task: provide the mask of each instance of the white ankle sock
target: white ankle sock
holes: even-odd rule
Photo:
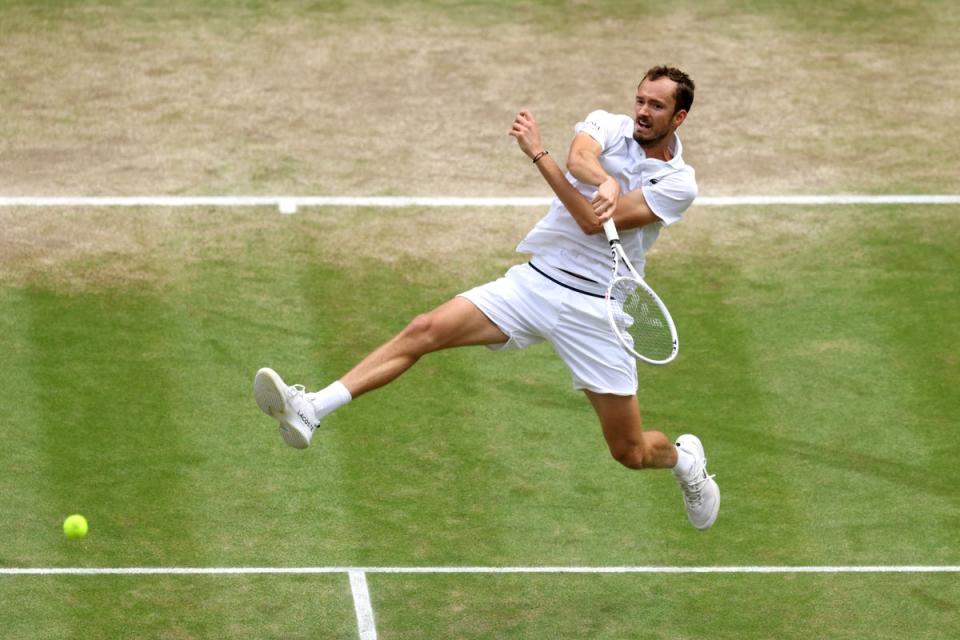
[[[309,394],[307,397],[313,406],[317,414],[317,418],[320,419],[351,401],[352,397],[347,388],[338,380],[325,388],[317,392]]]
[[[694,456],[684,450],[677,447],[677,462],[673,469],[674,474],[681,478],[688,477],[692,474],[694,465],[696,460]]]

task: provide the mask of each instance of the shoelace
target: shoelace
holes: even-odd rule
[[[301,384],[296,384],[287,387],[286,393],[287,397],[291,397],[295,396],[299,394],[305,394],[305,386]]]
[[[700,507],[702,500],[702,489],[704,484],[716,474],[708,475],[704,465],[699,468],[695,474],[695,479],[690,481],[680,481],[681,487],[684,494],[685,502],[692,507]]]

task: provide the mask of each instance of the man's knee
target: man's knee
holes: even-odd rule
[[[411,352],[416,355],[426,354],[440,346],[442,338],[433,314],[425,313],[417,316],[408,324],[398,337],[408,343]]]
[[[610,447],[610,452],[613,458],[622,465],[630,469],[638,470],[643,469],[649,466],[650,461],[643,448],[642,444],[636,443],[624,443],[622,444]]]

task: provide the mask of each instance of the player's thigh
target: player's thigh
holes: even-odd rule
[[[603,394],[584,389],[584,392],[591,403],[599,419],[605,439],[613,453],[625,449],[643,445],[643,437],[642,420],[639,406],[635,395],[625,395]]]
[[[502,344],[509,339],[493,322],[470,301],[461,297],[455,297],[426,314],[420,316],[411,323],[411,327],[414,332],[422,332],[427,336],[432,350],[463,346]]]

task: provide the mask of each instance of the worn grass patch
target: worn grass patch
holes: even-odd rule
[[[225,210],[210,208],[146,209],[0,209],[0,223],[6,230],[0,238],[0,279],[10,285],[35,285],[76,292],[94,291],[113,286],[140,286],[156,289],[173,286],[185,276],[187,269],[204,261],[223,260],[253,252],[272,251],[287,258],[277,260],[276,269],[303,257],[340,269],[365,271],[378,269],[421,274],[425,270],[445,279],[456,273],[466,280],[478,274],[493,275],[522,259],[512,250],[543,212],[535,209],[400,209],[387,214],[373,209],[302,209],[297,216],[281,216],[272,207]]]
[[[931,1],[868,10],[856,2],[839,3],[830,10],[809,11],[798,3],[677,3],[668,11],[642,3],[605,3],[606,11],[580,3],[525,3],[510,12],[502,2],[476,6],[471,3],[328,3],[163,4],[150,2],[15,4],[6,8],[0,34],[0,68],[7,79],[0,89],[6,116],[0,124],[0,168],[9,194],[235,193],[488,195],[543,192],[543,187],[506,134],[515,111],[529,107],[542,122],[548,147],[562,155],[572,136],[572,125],[595,107],[629,113],[635,84],[646,67],[666,61],[687,68],[699,86],[695,106],[683,130],[688,159],[698,170],[703,193],[786,192],[940,192],[957,190],[957,122],[943,115],[957,111],[960,53],[953,43],[960,12],[955,5]]]

